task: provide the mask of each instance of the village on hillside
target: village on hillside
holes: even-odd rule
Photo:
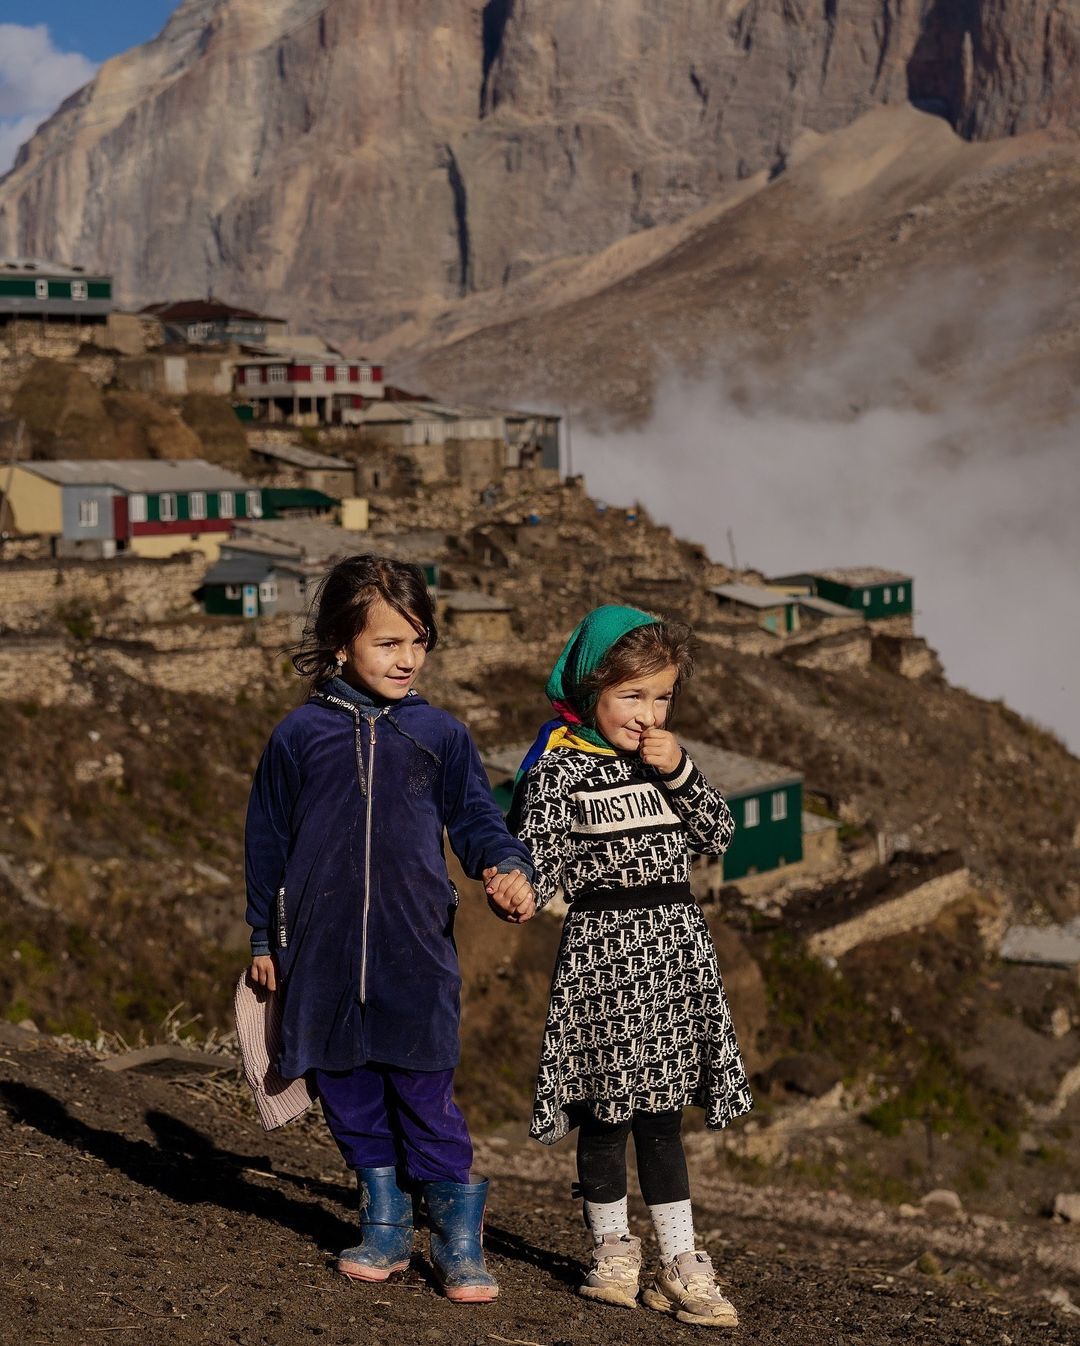
[[[715,941],[759,1108],[745,1126],[729,1127],[707,1153],[745,1176],[768,1170],[909,1204],[930,1181],[978,1194],[982,1161],[1010,1126],[1018,1069],[1030,1098],[1014,1164],[994,1169],[995,1201],[1012,1208],[1016,1173],[1058,1211],[1072,1168],[1049,1142],[1068,1131],[1075,1073],[1068,1050],[1080,940],[1064,897],[1049,822],[1064,752],[1020,717],[951,686],[919,629],[915,580],[827,538],[802,569],[780,574],[725,563],[651,518],[647,501],[599,501],[569,468],[568,424],[555,410],[522,409],[512,387],[501,406],[477,406],[396,384],[381,361],[344,354],[316,335],[218,299],[165,301],[131,313],[113,305],[111,277],[40,262],[0,261],[0,715],[9,731],[12,772],[1,820],[0,881],[17,910],[0,1019],[86,1042],[106,1026],[129,1042],[154,1037],[178,1000],[216,1027],[243,933],[239,836],[251,770],[269,727],[303,695],[289,659],[320,581],[336,558],[370,550],[418,564],[436,604],[441,639],[424,669],[424,693],[469,725],[495,797],[505,808],[526,747],[546,713],[543,679],[581,613],[602,602],[630,603],[692,623],[700,671],[679,708],[678,737],[731,806],[736,834],[723,857],[694,857],[691,885]],[[467,1098],[490,1125],[515,1112],[531,1083],[530,1017],[517,1009],[546,995],[557,922],[540,920],[529,944],[467,969]],[[1030,786],[1019,842],[998,821],[1019,806],[1001,760],[1016,764]],[[490,1025],[515,1044],[507,1078],[490,1074]],[[189,1044],[156,1045],[117,1055],[115,1069],[141,1070],[150,1052],[191,1054]],[[481,903],[465,901],[461,920],[489,920]],[[138,928],[134,952],[119,934]]]
[[[516,654],[557,646],[563,635],[537,620],[543,590],[559,574],[559,549],[595,542],[589,565],[598,602],[622,592],[647,607],[683,613],[707,644],[813,668],[856,669],[876,665],[906,679],[938,676],[937,658],[914,632],[913,578],[871,566],[776,576],[734,571],[652,524],[642,506],[615,508],[589,499],[581,479],[562,476],[561,418],[554,413],[448,404],[395,386],[377,361],[347,357],[311,333],[293,333],[285,321],[213,299],[166,301],[130,314],[113,306],[111,277],[41,262],[0,263],[0,392],[6,417],[0,503],[5,580],[0,605],[0,695],[10,696],[21,683],[13,668],[28,640],[41,652],[49,610],[95,625],[127,669],[187,691],[212,678],[237,690],[251,674],[249,655],[289,643],[329,563],[346,554],[375,549],[422,565],[455,661],[514,663]],[[805,800],[801,771],[699,742],[692,749],[730,800],[738,824],[734,844],[722,860],[698,862],[695,887],[706,900],[735,884],[753,900],[889,859],[896,842],[879,834],[856,852],[840,845],[842,822],[819,800]],[[504,804],[525,745],[496,743],[484,752],[491,783]],[[920,883],[896,911],[902,929],[909,909],[927,916]],[[141,414],[158,436],[124,433]],[[141,655],[121,654],[122,643],[135,639]]]

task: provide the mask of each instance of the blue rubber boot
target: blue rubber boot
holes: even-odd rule
[[[413,1244],[414,1223],[412,1198],[400,1188],[395,1167],[357,1169],[361,1243],[340,1253],[337,1264],[338,1270],[349,1279],[371,1282],[385,1281],[392,1273],[407,1269],[410,1263]]]
[[[447,1298],[456,1303],[488,1303],[499,1295],[498,1285],[486,1268],[482,1244],[483,1219],[488,1183],[486,1179],[478,1183],[424,1182],[423,1187],[431,1229],[430,1248],[434,1273]]]

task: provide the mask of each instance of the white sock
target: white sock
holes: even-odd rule
[[[595,1243],[599,1243],[605,1235],[614,1234],[621,1236],[629,1236],[627,1199],[625,1195],[621,1200],[607,1203],[584,1201],[584,1210],[586,1222],[593,1236]]]
[[[648,1206],[659,1244],[660,1260],[665,1266],[682,1253],[695,1251],[695,1234],[690,1200]]]

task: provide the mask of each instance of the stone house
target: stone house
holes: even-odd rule
[[[147,393],[171,396],[185,396],[190,393],[203,393],[229,397],[233,386],[232,358],[225,354],[211,351],[178,351],[174,349],[150,352],[122,360],[117,368],[117,380],[122,386]]]
[[[351,463],[300,444],[262,443],[250,444],[251,457],[260,467],[273,472],[278,484],[306,488],[339,499],[354,496],[356,487],[355,468]]]
[[[190,345],[223,345],[265,341],[268,336],[284,334],[287,325],[286,320],[259,314],[250,310],[210,298],[204,299],[159,302],[145,307],[141,314],[155,318],[160,322],[165,340]]]
[[[397,450],[409,459],[420,482],[453,480],[475,490],[497,481],[506,469],[529,468],[559,470],[559,417],[540,414],[465,406],[450,406],[432,400],[394,396],[349,416],[346,422],[356,426],[363,440]]]
[[[716,598],[720,614],[731,619],[751,622],[773,635],[784,637],[799,630],[799,608],[792,596],[764,586],[733,582],[712,587],[710,591]]]
[[[439,620],[450,637],[462,643],[506,642],[512,639],[511,606],[504,601],[478,591],[449,590],[439,593],[437,607]]]

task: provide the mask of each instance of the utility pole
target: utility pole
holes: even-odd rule
[[[733,529],[730,526],[727,530],[727,537],[731,558],[731,562],[732,570],[737,573],[739,569],[737,559],[735,541]]]

